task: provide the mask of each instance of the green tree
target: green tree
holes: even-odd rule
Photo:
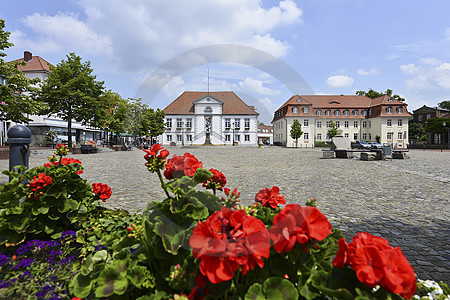
[[[69,148],[72,147],[71,131],[72,127],[72,120],[97,127],[102,127],[109,108],[107,102],[100,97],[103,91],[103,82],[96,81],[96,76],[92,74],[93,70],[90,66],[90,61],[82,62],[80,57],[70,52],[66,60],[62,60],[56,67],[50,66],[51,72],[42,85],[39,95],[40,99],[50,107],[44,112],[49,115],[55,114],[68,123],[68,128]]]
[[[450,110],[450,100],[445,100],[447,101],[443,101],[438,104],[439,107],[443,109]]]
[[[290,135],[292,139],[295,139],[296,143],[296,147],[298,147],[298,137],[299,139],[302,135],[303,134],[302,127],[299,121],[297,119],[295,120],[294,120],[290,130]]]
[[[165,115],[164,111],[159,109],[155,110],[142,103],[140,99],[132,99],[132,110],[133,120],[132,131],[133,135],[138,136],[147,136],[154,137],[159,135],[164,132],[164,119]]]
[[[104,126],[108,131],[117,135],[124,133],[129,131],[131,127],[131,106],[128,100],[123,98],[118,94],[109,90],[108,90],[102,96],[109,105],[109,112]]]
[[[28,79],[22,72],[18,70],[18,65],[25,65],[25,62],[21,62],[15,61],[11,62],[7,62],[3,59],[7,55],[2,51],[13,46],[9,41],[10,32],[4,31],[5,23],[4,19],[0,19],[0,120],[4,121],[9,120],[18,123],[22,123],[30,121],[27,115],[36,114],[43,108],[43,104],[34,97],[30,96],[35,94],[38,91],[34,85],[38,83],[40,79]]]
[[[338,134],[338,133],[335,122],[331,120],[330,122],[330,126],[327,132],[328,137],[331,139]]]
[[[356,91],[356,95],[364,95],[368,97],[373,99],[384,95],[388,95],[395,99],[396,99],[403,102],[405,101],[405,99],[396,94],[392,95],[393,91],[391,89],[387,89],[384,93],[378,92],[372,89],[370,89],[367,92],[363,90]]]
[[[412,139],[418,138],[423,137],[421,136],[425,135],[425,129],[421,123],[410,123],[409,126],[408,130],[409,132],[409,138]]]
[[[447,129],[443,126],[444,121],[446,124],[446,128],[450,123],[450,118],[431,118],[429,119],[428,119],[425,127],[425,131],[429,133],[436,134],[445,134],[447,133]]]

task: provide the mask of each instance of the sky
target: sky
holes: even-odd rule
[[[29,51],[57,66],[71,51],[90,62],[98,81],[103,81],[106,88],[118,93],[124,98],[140,98],[152,108],[164,108],[184,91],[233,91],[245,102],[256,107],[262,122],[270,124],[274,111],[295,94],[336,94],[353,95],[356,91],[373,89],[382,92],[388,89],[405,98],[410,112],[424,105],[433,107],[450,97],[450,0],[304,0],[167,0],[163,1],[129,0],[2,0],[0,7],[0,18],[6,21],[5,30],[11,32],[10,39],[14,46],[5,50],[7,62],[23,57],[23,51]]]

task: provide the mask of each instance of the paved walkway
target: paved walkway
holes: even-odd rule
[[[420,278],[438,280],[450,283],[450,152],[411,150],[409,160],[393,160],[370,162],[353,159],[321,159],[322,154],[320,149],[292,149],[273,147],[260,149],[256,148],[221,147],[200,147],[198,148],[169,148],[171,155],[189,152],[202,161],[205,168],[214,168],[223,172],[227,179],[229,188],[239,188],[244,205],[252,203],[257,192],[264,187],[278,186],[288,202],[304,204],[305,200],[311,197],[317,198],[319,209],[327,216],[334,227],[341,229],[348,241],[359,231],[365,231],[382,236],[388,239],[391,245],[400,246]],[[74,155],[81,160],[85,169],[83,176],[91,183],[100,182],[110,185],[114,193],[106,205],[112,208],[122,208],[137,212],[144,209],[149,201],[163,199],[164,195],[159,186],[157,176],[148,172],[145,167],[144,152],[137,150],[125,152],[113,152],[107,149],[99,154]],[[44,163],[51,151],[37,150],[32,152],[30,167]],[[8,168],[8,161],[0,161],[0,167],[4,169]],[[0,179],[0,183],[6,182],[7,178],[3,175]]]

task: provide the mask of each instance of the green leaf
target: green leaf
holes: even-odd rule
[[[20,233],[15,231],[8,228],[1,228],[0,231],[0,245],[4,244],[7,246],[15,246],[23,242],[26,238],[24,233]]]
[[[317,273],[312,276],[312,285],[324,294],[333,297],[337,299],[349,300],[353,299],[353,295],[347,290],[344,288],[336,288],[334,289],[327,286],[327,284],[329,280],[329,275],[327,272],[323,271],[318,271]]]
[[[110,296],[114,294],[120,295],[124,294],[128,286],[128,280],[126,275],[129,263],[129,260],[120,260],[114,262],[106,267],[100,274],[97,280],[98,287],[96,288],[95,295],[98,298]]]
[[[167,217],[163,216],[157,216],[155,219],[156,223],[153,231],[161,237],[165,250],[173,255],[177,255],[179,249],[182,245],[186,243],[186,239],[187,233],[196,223],[191,221],[189,228],[183,228],[175,223]]]
[[[262,285],[258,283],[255,283],[249,288],[245,296],[245,300],[265,300],[266,298],[264,295]]]
[[[18,215],[13,222],[13,220],[10,220],[10,224],[9,225],[10,229],[12,229],[18,232],[19,233],[25,232],[27,228],[30,225],[29,220],[30,220],[28,217],[20,215]]]
[[[283,278],[277,277],[272,277],[265,280],[263,284],[263,291],[265,296],[269,299],[278,299],[293,300],[297,300],[299,296],[296,288],[294,284],[288,280]]]
[[[36,215],[43,214],[47,214],[49,210],[49,207],[44,207],[40,206],[42,207],[33,207],[32,210],[32,214],[36,216]]]
[[[93,263],[104,261],[106,261],[106,260],[108,256],[108,252],[105,250],[101,250],[99,251],[98,251],[93,255],[92,260]]]
[[[213,173],[207,170],[202,168],[198,168],[195,173],[193,178],[196,185],[203,182],[207,180],[213,176]]]
[[[93,286],[93,282],[90,277],[91,276],[84,276],[83,274],[79,273],[70,281],[69,285],[69,289],[71,293],[77,297],[82,298],[87,298],[89,294],[90,294]]]
[[[74,210],[78,209],[79,203],[76,201],[70,198],[65,198],[63,201],[63,205],[62,209],[61,207],[57,210],[61,213],[65,213],[69,211],[70,210]]]

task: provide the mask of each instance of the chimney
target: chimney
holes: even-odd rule
[[[28,51],[24,51],[24,61],[27,62],[31,60],[32,60],[32,53]]]

